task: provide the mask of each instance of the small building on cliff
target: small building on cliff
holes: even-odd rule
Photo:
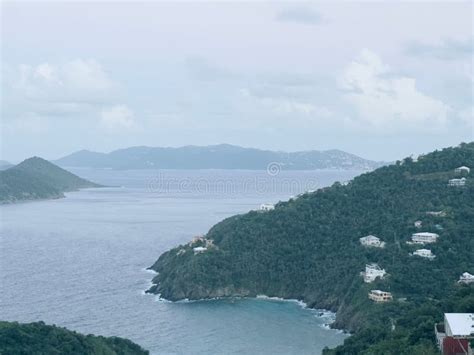
[[[417,256],[425,258],[432,260],[436,257],[435,256],[431,251],[432,250],[426,249],[419,249],[413,252],[414,257],[415,256]]]
[[[259,210],[265,212],[270,211],[275,209],[275,206],[273,204],[265,203],[266,204],[261,204]]]
[[[386,275],[386,271],[379,266],[378,264],[374,263],[370,264],[366,264],[364,272],[361,272],[362,277],[363,275],[364,281],[365,283],[369,283],[373,282],[377,278],[384,279],[382,278]]]
[[[466,182],[466,178],[462,177],[464,178],[456,179],[450,179],[448,182],[448,186],[455,187],[460,187],[465,186]]]
[[[207,251],[207,248],[205,247],[197,247],[193,248],[193,250],[195,255],[198,254],[203,253]]]
[[[453,171],[457,174],[469,174],[470,172],[470,168],[466,166],[461,166],[457,168]]]
[[[469,284],[474,282],[474,275],[471,274],[467,272],[464,272],[459,278],[458,283]]]
[[[388,302],[393,300],[393,297],[391,293],[389,292],[378,290],[371,290],[368,295],[369,299],[373,300],[375,302]]]
[[[435,325],[435,333],[438,345],[443,355],[447,355],[472,354],[472,349],[470,346],[470,341],[474,339],[474,313],[444,313],[444,322]]]
[[[411,239],[412,243],[416,244],[420,244],[435,243],[439,237],[439,235],[435,233],[427,232],[420,232],[418,233],[413,233]]]
[[[385,242],[381,241],[380,238],[377,237],[373,235],[369,235],[359,239],[360,243],[365,246],[370,247],[375,247],[382,248],[385,246]]]

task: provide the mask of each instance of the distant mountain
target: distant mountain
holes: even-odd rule
[[[0,353],[5,354],[108,354],[112,355],[116,354],[145,355],[150,353],[128,339],[116,337],[107,337],[91,335],[85,335],[63,328],[55,326],[47,325],[42,322],[29,323],[25,324],[14,322],[10,322],[0,321]]]
[[[17,165],[0,172],[0,203],[10,203],[27,200],[48,199],[64,197],[64,192],[77,190],[81,188],[96,187],[101,186],[81,178],[39,157],[34,157],[28,159]]]
[[[82,150],[54,161],[59,165],[67,167],[85,167],[123,169],[150,169],[154,168],[165,169],[234,169],[265,170],[272,163],[277,163],[282,170],[344,169],[372,170],[385,164],[378,162],[372,161],[338,150],[316,151],[306,151],[290,153],[246,148],[225,144],[210,146],[188,146],[177,148],[149,147],[133,147],[117,150],[107,154]]]
[[[0,170],[5,170],[13,166],[14,165],[9,162],[4,160],[0,160]]]

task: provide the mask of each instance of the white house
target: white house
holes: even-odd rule
[[[274,210],[275,206],[272,204],[261,204],[259,209],[261,210],[259,211],[269,211]]]
[[[439,237],[439,235],[435,233],[427,232],[420,232],[418,233],[413,233],[411,239],[412,239],[412,243],[419,244],[435,243]]]
[[[469,284],[474,282],[474,275],[471,274],[467,272],[464,272],[460,277],[458,283],[460,283]]]
[[[382,248],[385,246],[385,242],[382,241],[377,237],[373,235],[368,235],[368,236],[360,238],[359,240],[362,245],[370,247],[375,247]]]
[[[417,228],[421,228],[422,226],[422,221],[418,220],[414,222],[414,226]]]
[[[207,251],[207,248],[205,247],[195,247],[194,249],[193,247],[194,254],[197,254],[202,253]]]
[[[474,313],[445,313],[445,325],[446,335],[452,337],[474,339]]]
[[[364,279],[364,282],[369,283],[373,282],[378,277],[381,279],[385,276],[386,272],[383,268],[382,270],[379,265],[375,263],[371,263],[373,264],[366,264],[365,270],[366,271],[361,273]]]
[[[470,345],[470,341],[474,338],[474,313],[444,313],[444,322],[435,325],[435,333],[440,350],[442,355],[465,354],[472,354],[473,350]]]
[[[446,212],[444,211],[427,211],[426,214],[429,215],[437,217],[446,217]]]
[[[465,173],[469,174],[470,172],[470,168],[466,166],[461,166],[457,168],[454,171],[459,174],[460,173]]]
[[[435,255],[430,251],[432,250],[424,249],[419,249],[414,252],[413,253],[414,256],[417,256],[429,259],[431,260],[435,258]]]
[[[454,186],[456,187],[465,186],[466,182],[466,178],[462,177],[464,178],[456,179],[450,179],[448,182],[448,186]]]
[[[204,236],[197,236],[193,237],[191,241],[187,244],[192,245],[193,245],[199,242],[204,242],[205,238]]]
[[[379,290],[371,290],[368,295],[369,299],[370,299],[376,302],[388,302],[394,299],[393,298],[392,293]]]

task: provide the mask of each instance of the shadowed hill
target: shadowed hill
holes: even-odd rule
[[[117,337],[108,337],[89,335],[85,335],[59,327],[55,326],[46,325],[42,322],[23,324],[15,322],[0,322],[0,354],[65,354],[92,354],[115,355],[145,355],[150,353],[129,340]]]
[[[79,177],[39,157],[32,157],[17,165],[0,172],[0,203],[8,203],[29,200],[59,198],[64,197],[64,192],[73,191],[81,188],[100,187],[99,185]]]

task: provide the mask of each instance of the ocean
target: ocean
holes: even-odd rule
[[[212,225],[227,217],[257,208],[262,204],[288,200],[303,192],[350,179],[361,172],[328,170],[312,171],[176,170],[145,170],[123,171],[71,168],[72,173],[110,187],[66,193],[67,198],[0,206],[1,226],[1,286],[0,319],[23,322],[42,321],[86,333],[129,338],[154,354],[319,354],[325,346],[333,347],[343,342],[347,335],[340,331],[329,329],[328,325],[334,317],[332,313],[306,309],[301,303],[261,298],[170,303],[143,292],[149,287],[153,274],[146,270],[167,249],[188,241],[194,236],[206,233]]]

